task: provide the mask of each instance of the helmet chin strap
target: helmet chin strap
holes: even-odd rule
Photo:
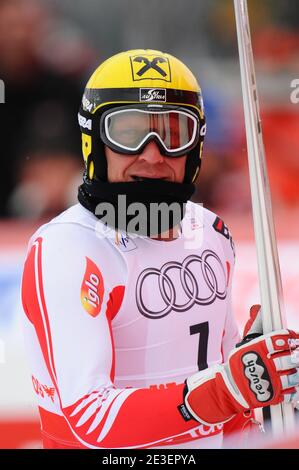
[[[98,219],[113,229],[135,234],[152,237],[168,231],[179,224],[185,215],[186,204],[194,192],[195,186],[190,183],[175,183],[162,180],[150,180],[131,182],[111,183],[99,180],[89,180],[84,177],[84,183],[79,187],[78,198],[79,202],[87,209],[94,213]]]

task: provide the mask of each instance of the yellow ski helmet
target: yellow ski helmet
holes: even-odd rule
[[[86,168],[85,176],[90,182],[94,179],[107,180],[107,165],[104,150],[104,145],[99,132],[101,115],[109,109],[114,107],[147,104],[158,104],[164,106],[170,105],[185,108],[195,113],[199,120],[199,138],[195,146],[187,154],[185,177],[185,183],[194,183],[200,169],[202,150],[206,126],[203,103],[200,86],[191,71],[180,60],[169,54],[154,50],[146,49],[139,49],[123,52],[113,56],[102,63],[94,72],[88,81],[84,93],[78,117],[82,136],[82,150]]]

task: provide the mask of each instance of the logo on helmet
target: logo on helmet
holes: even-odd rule
[[[82,104],[84,111],[87,111],[92,112],[93,106],[93,104],[84,96],[86,95],[83,95]]]
[[[91,119],[88,119],[83,116],[79,113],[78,114],[78,121],[80,126],[85,129],[91,130],[92,128],[92,123]]]
[[[149,88],[141,88],[140,91],[140,101],[146,102],[155,101],[162,102],[166,102],[166,89],[161,89],[157,88],[153,89]]]
[[[158,56],[149,55],[147,56],[131,56],[130,58],[132,71],[133,81],[150,79],[153,80],[163,80],[169,82],[171,81],[171,77],[170,66],[169,62],[167,58]]]

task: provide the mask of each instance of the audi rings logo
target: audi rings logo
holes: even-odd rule
[[[141,272],[137,280],[136,289],[136,300],[137,306],[142,315],[148,318],[155,319],[161,318],[169,314],[172,310],[178,312],[184,312],[190,309],[194,304],[203,305],[208,305],[214,302],[217,298],[222,300],[226,298],[227,293],[226,286],[226,273],[219,257],[212,250],[205,250],[201,256],[193,255],[187,256],[182,263],[175,261],[171,261],[164,264],[160,270],[156,268],[148,268]],[[145,289],[144,284],[147,280],[150,284],[148,290]],[[159,307],[153,309],[153,303],[157,304],[158,301]],[[154,285],[157,285],[157,291],[155,291]],[[176,274],[177,282],[173,279]],[[156,277],[158,283],[154,283]],[[183,297],[184,301],[178,299]]]

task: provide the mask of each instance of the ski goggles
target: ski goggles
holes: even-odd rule
[[[153,139],[159,147],[162,154],[167,156],[178,157],[184,155],[198,144],[200,134],[203,135],[205,125],[200,132],[200,120],[195,114],[190,111],[175,107],[157,106],[137,106],[131,107],[120,107],[107,111],[101,116],[100,125],[100,133],[102,141],[110,148],[119,153],[134,155],[142,152],[144,147]]]

